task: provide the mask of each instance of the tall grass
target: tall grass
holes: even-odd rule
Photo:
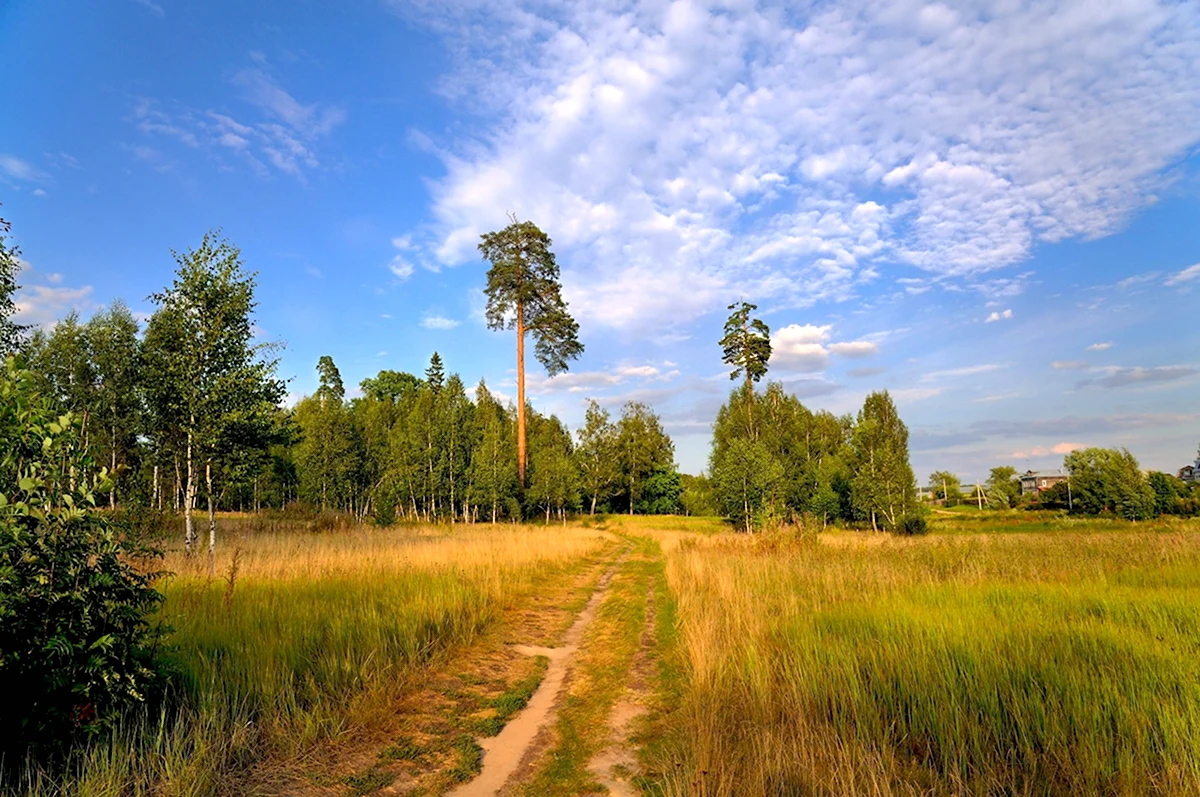
[[[165,595],[161,619],[172,629],[164,656],[173,674],[163,711],[135,718],[111,739],[76,754],[66,775],[36,768],[28,769],[18,789],[28,793],[197,795],[241,792],[244,776],[258,761],[298,756],[315,743],[368,728],[391,708],[387,695],[403,686],[406,677],[447,649],[473,639],[511,605],[556,573],[601,549],[605,538],[593,530],[486,527],[447,532],[421,527],[403,530],[360,529],[332,534],[244,533],[224,542],[215,579],[208,579],[205,559],[170,553],[165,566],[177,574],[161,586]]]
[[[826,543],[815,535],[778,540],[719,537],[682,543],[669,555],[668,577],[678,603],[686,685],[680,707],[670,721],[674,739],[656,750],[660,792],[672,795],[889,794],[1200,794],[1200,535],[1193,530],[1146,532],[1125,532],[1003,535],[936,536],[910,541],[879,535],[842,535]]]

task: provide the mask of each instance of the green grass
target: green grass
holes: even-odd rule
[[[453,763],[447,773],[450,780],[454,782],[463,783],[470,781],[481,771],[482,767],[483,750],[471,735],[464,734],[457,737],[452,744],[454,759]]]
[[[846,538],[829,543],[804,538],[779,547],[741,540],[682,546],[672,556],[669,571],[680,609],[680,647],[686,658],[687,689],[651,757],[655,791],[672,795],[877,794],[1196,794],[1200,786],[1200,534],[1126,524],[1119,530],[1100,524],[1101,533],[1080,533],[1086,524],[1050,534],[932,536],[917,540]]]
[[[489,708],[493,713],[489,716],[472,720],[468,724],[471,731],[479,736],[492,737],[498,735],[511,718],[526,706],[543,679],[550,660],[543,655],[535,658],[536,668],[534,672],[514,684],[508,689],[489,701]]]

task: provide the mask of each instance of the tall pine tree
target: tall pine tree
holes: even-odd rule
[[[580,357],[584,348],[578,337],[578,325],[570,314],[562,297],[558,266],[553,253],[549,236],[530,221],[520,222],[513,216],[511,223],[501,230],[484,234],[479,245],[480,252],[491,265],[487,275],[487,320],[490,329],[515,329],[517,338],[517,462],[519,482],[524,486],[526,467],[525,371],[524,350],[526,333],[531,333],[535,341],[535,356],[551,377],[568,369],[568,361]]]

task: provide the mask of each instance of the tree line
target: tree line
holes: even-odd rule
[[[1187,482],[1175,475],[1156,471],[1144,472],[1135,456],[1126,449],[1091,447],[1070,452],[1064,458],[1063,469],[1069,478],[1046,489],[1022,495],[1018,471],[1009,465],[991,468],[988,480],[968,500],[996,509],[1015,509],[1020,508],[1065,510],[1073,514],[1089,516],[1109,515],[1129,520],[1144,520],[1163,515],[1200,516],[1200,482]],[[936,471],[929,476],[933,498],[953,505],[965,499],[960,479],[950,471]]]
[[[209,232],[197,248],[173,253],[177,270],[172,284],[150,297],[156,308],[142,329],[127,306],[119,301],[85,321],[73,312],[48,331],[13,331],[10,349],[20,348],[40,391],[60,410],[79,414],[83,449],[115,477],[107,499],[112,508],[125,501],[183,513],[187,550],[200,544],[193,512],[202,504],[208,515],[209,547],[214,546],[216,510],[279,507],[297,501],[387,523],[395,519],[480,521],[516,520],[538,514],[561,517],[572,511],[678,512],[681,480],[674,466],[674,447],[658,416],[644,403],[628,402],[617,419],[593,400],[577,440],[559,418],[540,414],[526,403],[503,403],[480,381],[470,396],[460,376],[447,373],[436,351],[422,376],[387,369],[361,382],[361,397],[349,399],[336,363],[327,355],[318,361],[319,389],[289,409],[280,406],[286,385],[278,376],[278,345],[256,341],[253,332],[256,279],[233,244]],[[548,237],[529,222],[515,222],[503,231],[484,236],[481,250],[494,263],[488,274],[489,325],[518,332],[518,396],[524,395],[523,337],[532,335],[537,358],[550,373],[558,373],[583,350],[559,292],[558,275]]]
[[[295,441],[286,453],[295,475],[295,495],[317,507],[339,509],[386,524],[397,518],[428,521],[493,522],[540,515],[562,519],[577,510],[658,513],[677,511],[680,488],[674,465],[674,446],[653,409],[640,402],[627,402],[616,420],[595,401],[589,402],[585,424],[574,437],[561,419],[526,406],[524,416],[529,439],[525,489],[520,488],[519,415],[516,405],[500,401],[481,379],[470,396],[458,374],[446,375],[441,357],[435,351],[423,376],[387,370],[361,382],[363,396],[347,401],[339,372],[331,357],[322,357],[318,367],[321,385],[315,394],[301,400],[289,415]]]

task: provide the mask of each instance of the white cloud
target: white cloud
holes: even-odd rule
[[[1114,342],[1099,342],[1089,345],[1087,348],[1088,351],[1106,351],[1114,346]]]
[[[243,122],[229,114],[212,110],[200,111],[177,105],[166,106],[148,98],[140,98],[133,108],[132,119],[138,130],[147,135],[174,139],[190,148],[204,150],[220,161],[227,156],[246,162],[260,175],[270,174],[270,167],[304,181],[304,171],[321,167],[317,152],[318,144],[346,119],[346,111],[339,106],[323,103],[302,103],[281,87],[266,66],[237,71],[231,82],[240,89],[244,100],[258,111],[260,118]],[[154,152],[150,148],[139,145],[130,149],[141,158],[143,152]]]
[[[51,327],[60,319],[71,311],[85,312],[93,308],[94,304],[90,299],[93,286],[85,286],[76,288],[41,285],[25,285],[14,296],[15,312],[12,318],[15,323],[45,328]]]
[[[769,365],[783,370],[802,372],[813,372],[822,370],[828,365],[829,353],[823,343],[829,339],[831,326],[827,325],[823,326],[792,324],[777,330],[771,337],[772,353]]]
[[[956,369],[943,370],[928,372],[922,377],[922,381],[934,381],[946,378],[957,378],[967,376],[973,376],[998,370],[1004,367],[1002,364],[994,363],[961,367]]]
[[[396,254],[388,264],[388,268],[395,277],[402,281],[407,280],[414,273],[414,266],[402,255]]]
[[[446,330],[453,329],[460,325],[459,321],[439,315],[428,315],[421,320],[420,324],[422,327],[432,330]]]
[[[1168,278],[1163,284],[1170,286],[1178,285],[1198,279],[1200,279],[1200,263],[1197,263],[1184,269]]]
[[[660,368],[653,365],[621,365],[608,370],[578,371],[568,371],[551,378],[535,371],[527,374],[527,384],[531,393],[547,394],[556,392],[579,393],[593,392],[628,383],[632,381],[644,386],[671,381],[681,373],[677,370],[671,370],[664,373]],[[679,388],[666,388],[673,392],[677,392]]]
[[[1019,397],[1021,394],[1014,392],[999,394],[995,394],[973,399],[971,403],[990,403]]]
[[[1007,309],[1001,312],[994,311],[985,319],[985,323],[991,323],[1003,320],[1007,320],[1013,318],[1013,312],[1011,309]]]
[[[871,356],[878,353],[878,345],[874,342],[863,340],[858,341],[833,343],[828,346],[830,352],[837,355],[849,358],[863,358]]]
[[[27,161],[13,155],[0,153],[0,171],[15,180],[26,182],[45,182],[48,178],[45,173]]]
[[[1081,361],[1053,361],[1051,364],[1054,369],[1061,370],[1077,370],[1089,367],[1086,361],[1079,360]]]
[[[853,297],[859,282],[897,260],[940,275],[968,275],[1025,260],[1037,242],[1103,236],[1116,230],[1165,183],[1164,171],[1200,140],[1200,20],[1192,4],[1148,1],[1097,5],[1086,0],[920,7],[909,0],[858,0],[804,7],[779,3],[702,7],[687,1],[604,6],[586,2],[491,4],[468,0],[414,6],[395,0],[396,11],[445,35],[461,68],[440,86],[448,97],[488,112],[489,126],[475,138],[438,143],[448,174],[435,185],[430,249],[445,264],[471,261],[478,234],[502,224],[507,209],[539,222],[556,240],[573,309],[596,324],[643,329],[667,312],[682,322],[720,306],[734,283],[793,307]]]
[[[944,388],[940,387],[931,387],[921,388],[904,388],[889,391],[891,396],[898,402],[913,402],[920,401],[935,397],[944,392]]]

